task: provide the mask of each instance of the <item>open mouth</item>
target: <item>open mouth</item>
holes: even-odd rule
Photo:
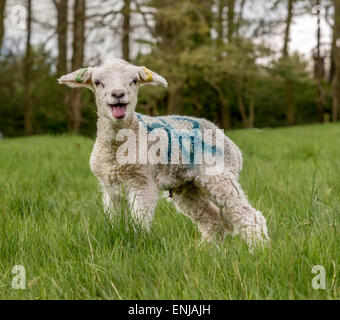
[[[128,103],[117,103],[115,104],[108,104],[108,105],[111,109],[113,116],[117,119],[121,119],[125,117],[126,113],[126,107]]]

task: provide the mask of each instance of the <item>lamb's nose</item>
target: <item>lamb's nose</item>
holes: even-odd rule
[[[125,96],[125,92],[121,91],[113,91],[111,94],[112,97],[119,99],[123,98]]]

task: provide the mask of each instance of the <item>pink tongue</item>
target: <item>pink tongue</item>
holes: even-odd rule
[[[120,118],[124,117],[126,113],[125,108],[126,107],[113,107],[112,110],[113,110],[113,114],[115,118]]]

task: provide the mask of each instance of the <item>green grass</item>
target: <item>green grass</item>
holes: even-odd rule
[[[228,134],[243,149],[244,167],[240,180],[252,204],[266,216],[272,243],[268,250],[257,250],[252,255],[240,238],[229,238],[220,246],[206,244],[200,245],[200,236],[195,225],[187,218],[177,213],[171,204],[163,200],[158,206],[151,234],[133,233],[123,224],[112,225],[103,212],[97,183],[89,168],[89,158],[93,141],[86,138],[74,136],[20,138],[0,140],[0,299],[336,299],[340,299],[339,276],[340,251],[339,228],[340,196],[340,126],[330,124],[268,130],[233,131]],[[26,290],[14,290],[11,285],[13,265],[23,265],[26,270],[27,286]],[[326,272],[326,290],[314,290],[311,286],[313,265],[324,265]]]

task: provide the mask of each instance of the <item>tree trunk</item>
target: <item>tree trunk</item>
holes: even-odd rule
[[[334,74],[332,82],[332,89],[333,109],[332,114],[333,122],[337,122],[339,117],[340,95],[340,0],[334,0],[334,26],[333,30],[334,34],[333,39],[333,56],[335,68]]]
[[[217,29],[218,35],[217,44],[220,48],[224,43],[225,31],[223,25],[224,21],[223,12],[226,5],[228,9],[227,16],[227,39],[230,44],[233,40],[234,26],[235,20],[234,22],[235,9],[234,11],[235,4],[235,0],[219,0],[218,6]],[[223,90],[219,85],[214,83],[210,83],[215,90],[217,91],[221,105],[221,109],[217,111],[218,117],[218,121],[224,130],[229,130],[231,127],[231,122],[230,105],[226,98],[225,99],[225,94]]]
[[[324,103],[325,97],[323,85],[323,68],[324,64],[323,59],[322,57],[317,57],[315,62],[317,70],[317,85],[318,91],[317,102],[318,122],[323,123]]]
[[[217,46],[220,48],[224,41],[224,37],[223,16],[224,4],[224,0],[219,0],[218,3],[218,7],[217,26],[217,32],[218,36],[217,41]]]
[[[232,43],[233,39],[234,32],[235,26],[235,0],[227,0],[228,6],[228,12],[227,16],[228,18],[227,24],[228,26],[228,30],[227,35],[229,44],[230,43]]]
[[[254,128],[255,116],[255,99],[253,89],[250,95],[249,108],[249,128]]]
[[[167,114],[181,114],[181,92],[179,87],[171,86],[173,87],[169,87],[168,95],[167,108]]]
[[[26,35],[26,48],[25,53],[23,73],[24,83],[24,122],[25,134],[30,136],[33,132],[33,119],[32,105],[30,93],[30,84],[31,66],[32,62],[31,43],[31,26],[32,16],[31,18],[32,10],[32,0],[27,0],[27,6]]]
[[[72,70],[77,70],[83,66],[84,55],[85,35],[85,0],[75,0],[74,5],[73,33],[73,47],[72,66]],[[70,93],[70,98],[69,100],[70,104],[68,129],[75,133],[79,133],[81,125],[82,119],[82,89],[73,89]]]
[[[124,0],[124,5],[122,10],[123,18],[123,27],[122,46],[122,53],[123,59],[128,61],[130,58],[130,4],[131,0]]]
[[[1,53],[2,45],[4,34],[4,16],[5,10],[6,0],[0,0],[0,55]]]
[[[218,122],[224,130],[229,130],[231,127],[231,123],[230,106],[228,102],[225,98],[225,94],[221,88],[221,87],[216,84],[211,84],[218,94],[221,106],[217,111]],[[225,6],[225,0],[219,0],[218,6],[217,27],[218,36],[217,41],[217,45],[219,49],[223,46],[225,37],[223,22],[224,23],[223,13]]]
[[[318,9],[317,16],[317,44],[316,53],[314,57],[314,71],[315,77],[317,81],[318,93],[317,102],[318,118],[318,122],[322,123],[323,121],[323,116],[324,94],[323,84],[324,72],[324,60],[321,56],[320,45],[321,47],[321,34],[320,17],[321,13]],[[317,6],[320,6],[321,2],[320,0],[317,0],[316,3]]]
[[[294,99],[293,84],[289,79],[285,79],[286,104],[286,112],[287,124],[290,125],[294,125],[295,123],[295,112]],[[283,54],[283,58],[285,59],[289,57],[288,47],[290,38],[290,33],[293,15],[293,6],[294,0],[287,0],[287,13],[285,33],[284,37]]]
[[[229,130],[231,127],[230,107],[230,106],[221,87],[216,84],[212,82],[210,82],[211,86],[217,91],[221,105],[221,109],[219,109],[218,116],[218,121],[224,130]]]
[[[287,0],[287,6],[288,4],[287,11],[286,25],[284,37],[283,54],[284,57],[288,57],[289,55],[288,48],[290,37],[290,32],[293,15],[293,1],[295,0]]]
[[[244,128],[248,128],[249,126],[249,121],[247,116],[246,109],[244,102],[243,95],[243,79],[240,75],[237,80],[236,87],[237,102],[239,110],[241,115],[242,121],[242,127]]]
[[[57,70],[58,76],[62,75],[67,73],[67,30],[68,24],[67,20],[68,10],[68,0],[56,0],[54,1],[57,11],[57,29],[58,47],[58,51]]]
[[[235,87],[238,108],[241,115],[242,121],[242,127],[244,128],[248,128],[249,124],[246,109],[244,102],[243,91],[244,80],[242,75],[237,75],[236,84],[235,83],[236,89]],[[228,30],[227,35],[228,41],[231,45],[234,41],[235,25],[235,0],[227,0],[228,8],[227,20]]]
[[[239,6],[239,11],[237,19],[236,28],[236,35],[239,36],[239,32],[242,25],[243,19],[244,8],[246,3],[246,0],[241,0]]]
[[[329,72],[328,79],[328,83],[331,84],[335,74],[335,69],[334,54],[336,38],[335,39],[336,34],[335,33],[333,29],[333,31],[332,44],[330,60]]]
[[[293,87],[293,83],[289,80],[286,79],[285,83],[286,103],[287,104],[286,113],[287,125],[292,126],[290,125],[294,125],[295,121],[295,109],[294,102]]]
[[[74,9],[73,32],[73,48],[72,65],[72,69],[74,70],[83,66],[84,55],[85,33],[85,0],[75,0],[74,5]]]

